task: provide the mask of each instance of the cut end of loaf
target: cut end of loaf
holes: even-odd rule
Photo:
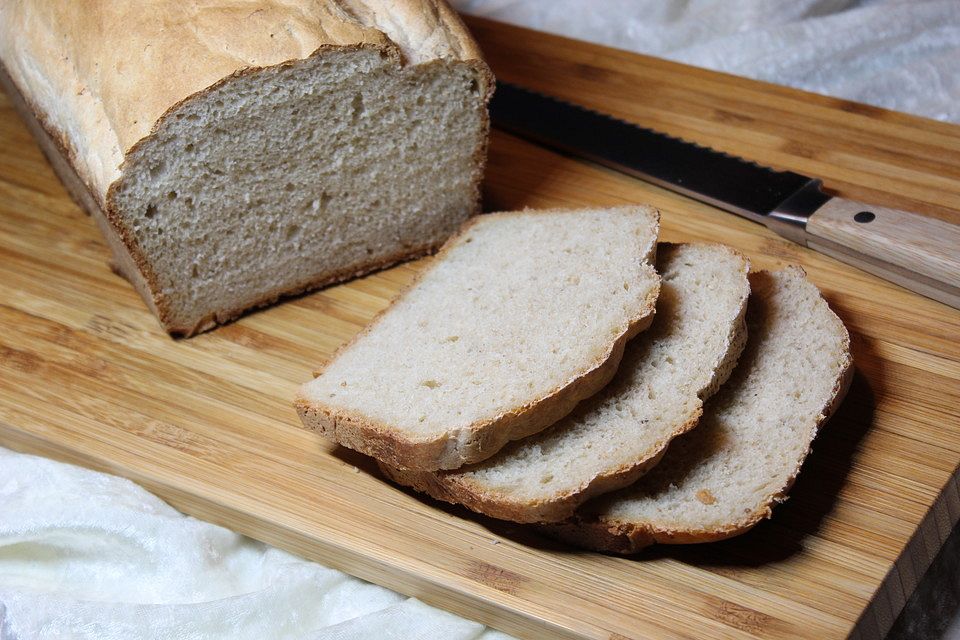
[[[485,154],[487,128],[485,67],[479,62],[438,61],[404,67],[388,49],[360,46],[325,49],[303,60],[235,75],[171,108],[150,135],[129,151],[120,180],[110,188],[107,213],[146,279],[163,324],[172,333],[190,335],[284,296],[351,277],[435,250],[468,217],[479,210],[479,186]],[[437,158],[443,158],[443,171],[437,171]]]
[[[452,469],[487,458],[511,440],[534,434],[565,416],[581,400],[595,393],[613,377],[627,340],[651,321],[660,281],[649,262],[654,254],[659,214],[641,206],[609,210],[551,211],[484,215],[467,223],[423,273],[378,319],[339,352],[318,378],[302,387],[299,405],[305,426],[319,430],[341,444],[373,456],[396,468],[425,470]],[[571,342],[571,331],[584,338]]]

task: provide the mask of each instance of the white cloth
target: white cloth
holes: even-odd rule
[[[460,11],[677,61],[942,120],[960,123],[960,0],[452,0]]]
[[[66,639],[127,640],[139,638],[188,640],[227,639],[281,639],[340,640],[373,638],[475,640],[498,640],[508,636],[320,565],[306,561],[211,524],[185,516],[126,479],[0,448],[0,640]]]

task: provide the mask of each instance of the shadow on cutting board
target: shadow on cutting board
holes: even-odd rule
[[[721,542],[692,545],[657,545],[641,553],[637,558],[657,558],[668,557],[701,567],[728,567],[757,566],[784,560],[801,550],[804,538],[817,533],[825,517],[833,508],[838,494],[845,482],[858,444],[873,423],[874,394],[862,373],[857,370],[846,398],[835,415],[824,427],[814,442],[812,452],[805,462],[786,502],[774,508],[772,518],[761,522],[745,534]],[[855,364],[863,353],[859,348],[854,355]]]
[[[753,567],[786,560],[801,550],[805,537],[818,533],[824,519],[834,507],[837,496],[845,483],[859,444],[873,423],[877,395],[883,396],[884,382],[883,361],[874,351],[869,339],[851,331],[851,349],[855,370],[848,394],[834,415],[821,429],[813,443],[811,453],[805,461],[785,503],[774,508],[772,518],[761,522],[745,534],[720,542],[690,545],[656,545],[637,555],[638,559],[671,558],[696,566],[713,568],[721,572],[724,568]],[[844,319],[841,303],[826,295],[829,306]],[[869,381],[862,371],[870,371]]]
[[[573,206],[573,203],[560,203],[555,198],[556,186],[570,179],[569,160],[562,154],[542,147],[493,127],[491,133],[487,164],[482,185],[483,212],[509,211],[548,206]]]

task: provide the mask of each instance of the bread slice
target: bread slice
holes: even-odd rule
[[[853,371],[847,330],[799,267],[791,267],[775,273],[761,272],[750,275],[752,290],[747,316],[749,340],[736,371],[706,407],[699,427],[673,441],[659,465],[632,486],[583,505],[573,520],[548,529],[566,540],[588,548],[629,554],[655,542],[680,544],[715,541],[743,533],[771,514],[772,507],[785,499],[821,425],[833,412],[846,393]]]
[[[168,332],[189,336],[289,294],[341,280],[437,249],[471,214],[479,213],[479,184],[485,160],[488,123],[486,105],[494,81],[477,47],[456,14],[441,0],[260,0],[256,2],[145,0],[134,2],[36,0],[0,3],[0,78],[76,199],[95,217],[113,251],[116,268],[132,282]]]
[[[593,496],[630,485],[659,459],[671,439],[695,426],[702,410],[702,400],[712,394],[729,375],[747,340],[744,318],[749,291],[747,259],[735,251],[722,245],[696,244],[677,245],[661,244],[658,248],[657,267],[662,279],[656,316],[650,328],[628,344],[618,372],[612,382],[598,394],[582,402],[571,414],[541,433],[508,445],[496,455],[466,469],[435,473],[393,469],[381,464],[384,474],[398,482],[493,517],[520,522],[556,522],[570,517],[577,506]]]
[[[493,456],[506,442],[536,433],[569,413],[580,400],[597,392],[613,377],[627,340],[651,323],[660,280],[653,267],[659,216],[655,210],[638,206],[607,209],[532,211],[483,215],[462,227],[415,283],[360,335],[340,350],[317,378],[302,387],[296,404],[305,426],[319,430],[325,436],[396,467],[431,470],[455,468]]]

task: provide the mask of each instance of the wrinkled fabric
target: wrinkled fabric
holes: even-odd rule
[[[0,448],[0,640],[65,639],[129,640],[135,638],[177,639],[284,639],[340,640],[367,638],[430,638],[501,640],[507,636],[403,596],[184,515],[130,481],[38,457],[19,454]]]
[[[453,4],[464,12],[690,64],[945,121],[960,122],[960,0],[589,0],[453,0]]]

